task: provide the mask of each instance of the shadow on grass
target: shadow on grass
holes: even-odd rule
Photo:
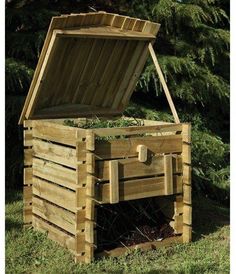
[[[6,231],[9,231],[13,229],[18,229],[18,230],[22,229],[22,223],[18,221],[15,221],[7,217],[6,218],[5,223],[5,227]]]
[[[229,224],[230,223],[229,216],[229,208],[227,208],[218,203],[207,198],[199,195],[200,196],[195,196],[193,200],[193,213],[192,211],[193,217],[193,241],[196,241],[200,239],[203,235],[207,235],[214,232],[219,228]]]

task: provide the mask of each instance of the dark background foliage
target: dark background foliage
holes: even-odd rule
[[[49,24],[52,16],[63,14],[103,10],[155,21],[161,23],[161,28],[155,44],[155,50],[166,80],[176,105],[181,121],[191,122],[193,127],[193,185],[195,193],[200,191],[210,198],[219,200],[225,204],[229,202],[229,47],[229,0],[140,0],[94,1],[72,0],[68,1],[52,0],[7,0],[6,5],[6,66],[5,70],[6,80],[6,191],[22,187],[23,154],[22,147],[22,128],[17,125],[20,114],[40,53]],[[172,120],[166,100],[151,60],[148,60],[146,67],[136,87],[136,91],[132,97],[132,102],[126,112],[131,115],[156,120]]]

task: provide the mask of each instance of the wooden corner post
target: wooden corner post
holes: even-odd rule
[[[182,127],[182,137],[183,145],[182,150],[183,172],[183,242],[186,243],[190,242],[192,238],[192,209],[191,188],[191,125],[189,124],[183,124]]]
[[[95,204],[94,200],[95,190],[95,179],[94,175],[95,171],[95,157],[94,153],[95,147],[95,138],[94,134],[91,130],[87,130],[85,140],[79,137],[76,149],[77,149],[77,183],[78,186],[76,190],[76,222],[75,261],[76,263],[81,262],[89,263],[93,260],[94,254],[94,249],[95,243],[94,239],[95,215]],[[85,143],[85,151],[81,148],[81,143]],[[85,162],[84,157],[80,159],[79,155],[83,155],[85,152]]]
[[[87,174],[86,185],[86,194],[85,217],[85,263],[89,263],[93,260],[94,256],[95,236],[94,237],[95,217],[95,176],[94,178],[95,170],[95,153],[94,155],[95,147],[95,136],[93,132],[94,131],[88,130],[86,133],[86,170]]]
[[[32,150],[32,139],[33,141],[32,134],[32,122],[30,121],[24,121],[24,164],[23,193],[23,219],[24,227],[30,227],[32,224]]]

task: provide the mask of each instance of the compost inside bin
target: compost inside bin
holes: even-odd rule
[[[158,198],[147,198],[133,201],[121,202],[117,204],[101,205],[97,207],[97,251],[100,252],[104,250],[110,250],[119,247],[130,246],[146,242],[155,241],[160,241],[169,237],[174,236],[174,229],[169,225],[169,221],[162,212],[157,202]]]

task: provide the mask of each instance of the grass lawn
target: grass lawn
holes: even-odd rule
[[[159,273],[229,273],[229,210],[205,198],[201,197],[195,198],[193,202],[193,242],[189,244],[177,245],[166,248],[161,248],[157,250],[142,252],[138,250],[117,258],[101,259],[89,265],[79,265],[74,264],[73,259],[69,252],[55,243],[47,239],[45,234],[33,231],[32,229],[22,229],[22,193],[18,192],[7,193],[6,202],[6,273],[53,273],[57,274],[68,273],[109,273],[113,274],[118,273],[146,273],[150,274]]]

